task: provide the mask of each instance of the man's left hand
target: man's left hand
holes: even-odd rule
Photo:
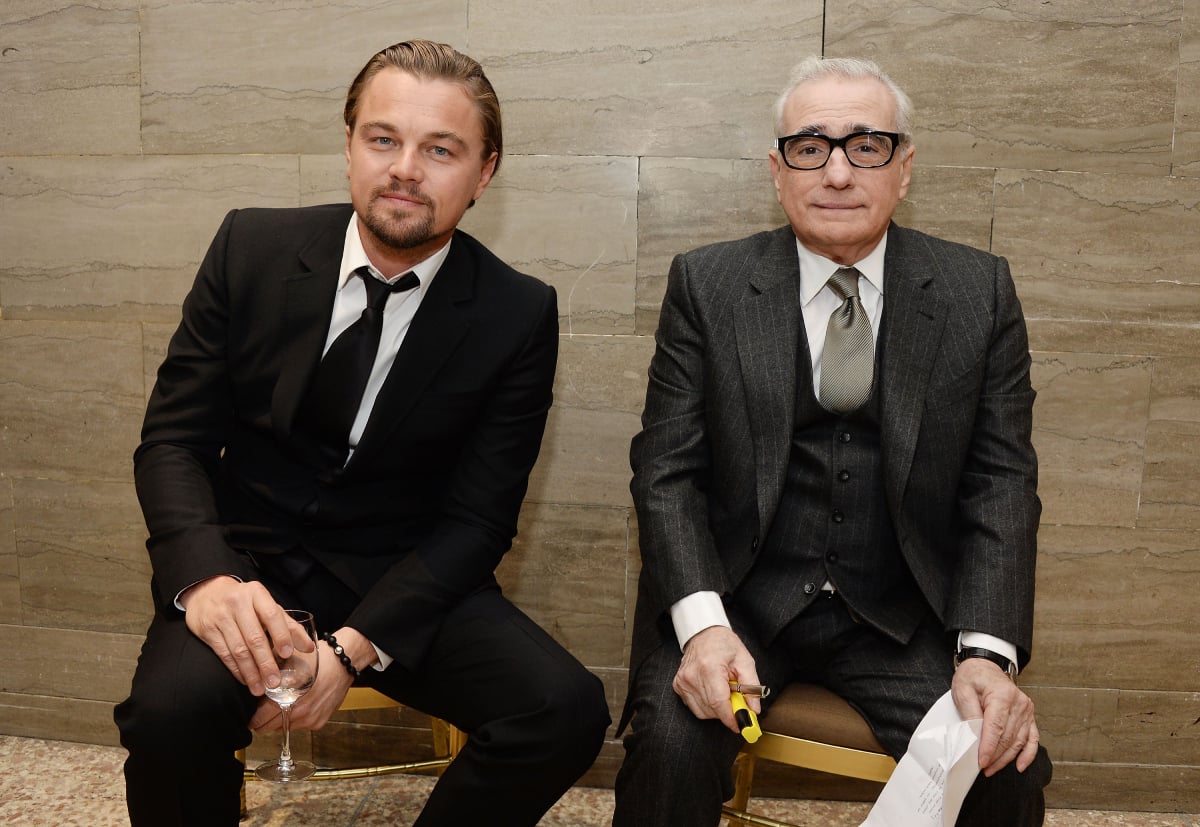
[[[954,702],[963,720],[982,717],[983,721],[979,751],[979,765],[984,775],[990,777],[1015,759],[1018,772],[1027,769],[1036,757],[1039,741],[1039,733],[1035,718],[1033,701],[995,664],[983,658],[970,658],[961,663],[954,674],[951,690]]]

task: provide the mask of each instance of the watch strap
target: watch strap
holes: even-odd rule
[[[1004,656],[982,647],[964,647],[957,652],[954,658],[955,669],[965,660],[973,658],[981,658],[989,661],[1000,667],[1014,681],[1017,674],[1017,667],[1015,663]]]

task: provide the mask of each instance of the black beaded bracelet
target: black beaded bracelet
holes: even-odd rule
[[[360,670],[355,667],[350,657],[346,654],[344,649],[337,641],[336,637],[330,633],[323,633],[321,637],[330,647],[350,675],[356,680],[360,675]]]

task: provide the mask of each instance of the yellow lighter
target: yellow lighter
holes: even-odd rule
[[[756,714],[747,705],[742,693],[734,691],[730,696],[731,705],[733,709],[736,722],[745,741],[752,744],[756,742],[761,735],[761,731]]]

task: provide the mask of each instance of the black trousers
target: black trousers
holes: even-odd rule
[[[531,826],[593,764],[610,721],[602,683],[545,632],[503,597],[498,587],[489,587],[470,596],[451,612],[416,674],[395,665],[384,671],[366,670],[365,682],[401,702],[454,724],[469,735],[467,745],[438,781],[416,825],[455,827],[468,824]],[[182,614],[169,609],[154,616],[139,659],[129,698],[118,706],[114,716],[129,756],[125,765],[128,804],[132,827],[237,825],[242,768],[232,754],[252,740],[247,724],[259,701],[233,677],[205,643],[188,631]],[[265,576],[263,581],[284,607],[313,610],[320,631],[335,631],[355,601],[329,573],[320,569],[301,585],[286,586]],[[320,668],[343,668],[337,662],[320,664]]]
[[[730,621],[755,658],[760,680],[775,689],[799,681],[824,685],[852,704],[866,719],[881,742],[897,759],[905,752],[912,733],[933,703],[949,690],[953,671],[950,645],[932,615],[907,645],[900,645],[854,620],[840,597],[822,598],[788,626],[769,647],[763,647],[735,612],[730,612]],[[626,756],[617,777],[614,827],[717,826],[722,803],[734,794],[731,767],[743,740],[718,721],[696,719],[671,688],[681,657],[677,645],[666,644],[653,653],[633,676],[630,691],[633,715],[625,742]],[[1044,787],[1050,782],[1051,764],[1045,749],[1040,749],[1036,761],[1022,774],[1012,764],[989,779],[978,775],[957,820],[958,827],[1036,827],[1044,822]],[[764,701],[763,724],[769,727],[769,700]]]

